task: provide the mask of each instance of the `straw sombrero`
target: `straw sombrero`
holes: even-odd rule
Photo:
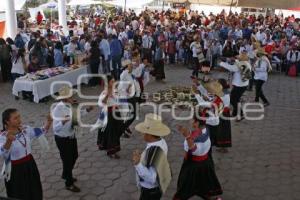
[[[247,53],[243,53],[245,52],[242,53],[236,58],[240,61],[249,61],[249,57],[248,57]]]
[[[258,48],[256,54],[259,55],[267,55],[267,54],[263,48],[259,48],[259,50]]]
[[[204,84],[204,88],[206,89],[208,93],[213,94],[219,97],[220,97],[224,96],[223,89],[222,85],[219,82],[215,81],[211,81],[209,82]]]
[[[121,65],[122,63],[122,67],[126,67],[131,64],[133,63],[128,59],[127,59],[123,61],[122,61]]]
[[[60,100],[72,97],[76,92],[77,91],[67,86],[63,86],[63,87],[59,89],[58,93],[58,97],[57,95],[56,100]]]
[[[135,128],[135,130],[141,133],[144,133],[149,134],[155,136],[162,137],[166,136],[170,134],[170,130],[169,127],[162,123],[162,119],[161,116],[152,113],[145,115],[145,121],[136,125]]]

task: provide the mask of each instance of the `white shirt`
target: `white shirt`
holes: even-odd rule
[[[102,55],[103,55],[105,60],[107,61],[109,57],[110,53],[110,47],[109,43],[107,39],[102,39],[99,45],[100,50]]]
[[[142,62],[138,67],[134,68],[132,74],[137,78],[141,77],[143,72],[145,68],[145,66]]]
[[[201,51],[201,44],[198,42],[192,42],[190,46],[191,51],[192,49],[193,56],[194,58],[198,57],[198,55]]]
[[[136,20],[134,20],[131,22],[132,26],[132,27],[134,31],[138,29],[139,25],[139,22]]]
[[[85,53],[86,51],[88,53],[90,51],[91,47],[90,42],[86,42],[84,46]]]
[[[53,130],[55,135],[62,137],[74,137],[75,131],[73,127],[72,126],[72,119],[71,119],[64,124],[63,123],[62,121],[68,116],[68,117],[72,117],[73,113],[72,105],[68,105],[61,101],[54,107],[52,111],[53,121]],[[81,116],[83,116],[87,114],[87,111],[85,110],[81,110],[80,113]]]
[[[119,92],[120,90],[122,94],[126,94],[127,98],[129,97],[130,98],[134,96],[139,97],[141,92],[141,90],[139,84],[132,73],[128,73],[130,72],[126,69],[121,73],[120,77]],[[128,95],[127,90],[130,85],[131,87],[129,93]]]
[[[74,43],[70,42],[67,47],[67,55],[69,56],[73,54],[75,54],[77,46],[77,44],[72,44]]]
[[[224,94],[224,96],[223,97],[219,97],[222,99],[224,107],[230,107],[230,94]]]
[[[117,99],[111,96],[107,98],[107,102],[105,104],[103,101],[107,95],[107,93],[108,92],[104,91],[100,94],[98,101],[99,108],[100,107],[109,107],[113,106],[118,105],[118,101],[116,100]],[[115,95],[117,95],[116,93]]]
[[[243,37],[243,33],[242,30],[238,29],[235,31],[235,35],[239,38],[242,38]]]
[[[254,74],[255,72],[254,79],[256,80],[260,80],[267,81],[268,77],[268,71],[267,73],[269,66],[270,63],[266,60],[268,58],[261,58],[257,60],[254,66],[255,66],[254,69]]]
[[[23,75],[25,74],[25,70],[24,67],[25,67],[22,61],[22,60],[21,56],[16,63],[15,60],[11,63],[13,64],[12,66],[11,73],[14,73]]]
[[[197,147],[195,151],[192,152],[192,155],[198,156],[202,156],[206,155],[209,151],[211,146],[211,142],[206,128],[205,128],[203,129],[202,130],[202,135],[207,135],[208,138],[207,139],[205,142],[196,142],[194,143],[196,146]],[[187,142],[185,139],[184,144],[184,149],[187,153],[189,151],[189,147]]]
[[[288,50],[287,56],[287,60],[294,63],[297,62],[299,62],[300,60],[300,52],[298,51],[290,50],[289,52]],[[298,57],[297,55],[298,53]]]
[[[261,42],[263,42],[264,39],[265,41],[266,35],[264,32],[260,32],[260,31],[255,34],[257,35],[255,35],[257,40]]]
[[[124,31],[120,33],[119,32],[119,36],[118,39],[123,42],[129,39],[128,38],[128,37],[126,32]]]
[[[144,35],[142,38],[142,47],[148,49],[150,49],[152,46],[152,37],[147,35]]]
[[[150,189],[158,187],[157,176],[157,172],[156,172],[154,167],[150,167],[148,168],[145,166],[140,162],[139,164],[135,166],[136,172],[138,176],[139,177],[137,180],[139,186]],[[144,151],[145,154],[146,150],[150,148],[150,147],[157,146],[161,148],[167,156],[168,151],[168,147],[167,144],[164,139],[161,139],[161,140],[151,143],[147,143],[146,149]],[[141,180],[139,178],[140,178],[144,180],[143,181],[139,181]]]
[[[233,85],[239,87],[244,87],[248,86],[249,82],[249,80],[245,81],[242,81],[241,73],[240,72],[239,68],[235,65],[231,65],[227,63],[223,62],[222,61],[219,65],[224,68],[232,72],[233,72],[232,86]]]
[[[73,112],[71,108],[67,106],[64,102],[61,101],[56,105],[52,111],[53,121],[53,130],[55,135],[62,137],[74,137],[75,132],[73,128],[72,127],[72,120],[67,121],[64,125],[63,122],[62,122],[66,116],[72,117],[72,112]]]
[[[215,126],[219,125],[220,121],[219,116],[215,111],[211,110],[212,111],[208,111],[208,117],[206,119],[206,124],[213,126]],[[199,105],[202,107],[212,108],[212,102],[206,101],[198,94],[196,94],[195,97],[198,102],[198,106]]]
[[[35,138],[37,138],[46,133],[44,128],[35,128],[28,126],[24,126],[23,130],[15,136],[16,138],[12,143],[12,144],[9,150],[4,149],[3,145],[4,146],[6,142],[7,138],[6,139],[7,132],[5,131],[0,134],[0,156],[4,157],[4,159],[8,159],[10,155],[10,160],[15,161],[13,160],[18,160],[25,157],[30,154],[31,154],[31,141]]]

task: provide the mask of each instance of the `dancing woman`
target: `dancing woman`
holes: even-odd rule
[[[192,122],[192,130],[191,132],[187,129],[181,126],[178,126],[178,130],[185,138],[184,145],[184,149],[186,153],[180,172],[177,185],[177,191],[173,199],[174,200],[186,200],[196,195],[206,200],[211,200],[211,196],[222,195],[222,190],[220,184],[216,175],[213,162],[209,154],[211,144],[208,132],[205,125],[205,121],[201,119],[201,120],[195,116]]]
[[[98,105],[102,108],[102,112],[100,116],[105,123],[102,128],[98,130],[98,136],[97,143],[99,150],[107,150],[107,155],[111,158],[118,159],[121,157],[117,153],[121,150],[120,145],[120,136],[122,135],[124,128],[123,120],[121,118],[118,105],[118,100],[113,93],[114,89],[113,88],[115,80],[111,76],[107,76],[108,84],[107,90],[104,90],[101,94],[99,98]]]
[[[52,120],[49,114],[46,124],[43,128],[35,128],[28,126],[24,126],[21,120],[21,116],[17,109],[12,108],[6,110],[2,113],[3,129],[0,135],[0,155],[4,158],[5,162],[5,184],[7,195],[8,197],[13,198],[25,200],[42,200],[43,198],[42,186],[38,169],[35,161],[31,153],[31,143],[33,139],[38,138],[41,145],[43,141],[44,147],[48,144],[44,136],[44,135],[49,129],[52,123]]]

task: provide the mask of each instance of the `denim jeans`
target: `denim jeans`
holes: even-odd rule
[[[113,72],[112,72],[115,79],[115,80],[119,80],[121,71],[121,55],[116,56],[112,57],[112,62]]]

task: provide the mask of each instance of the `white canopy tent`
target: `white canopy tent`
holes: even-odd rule
[[[12,0],[10,1],[14,1],[15,9],[17,11],[22,10],[22,9],[25,4],[26,0]],[[4,4],[1,0],[0,7],[0,12],[5,12],[6,10],[5,2]]]
[[[82,5],[90,5],[100,4],[104,3],[100,1],[88,0],[71,0],[67,5],[71,6]]]
[[[167,2],[182,3],[187,2],[195,4],[217,5],[230,6],[246,7],[261,8],[266,8],[283,9],[287,9],[291,8],[298,7],[300,6],[300,1],[298,0],[164,0]]]
[[[153,0],[114,0],[112,1],[107,1],[106,4],[108,4],[116,6],[123,7],[124,9],[125,5],[125,1],[126,1],[126,8],[130,8],[133,9],[137,8],[141,8],[146,5],[152,2],[153,2]]]
[[[44,9],[57,9],[58,7],[58,3],[54,1],[50,1],[50,2],[40,5],[39,8]]]

